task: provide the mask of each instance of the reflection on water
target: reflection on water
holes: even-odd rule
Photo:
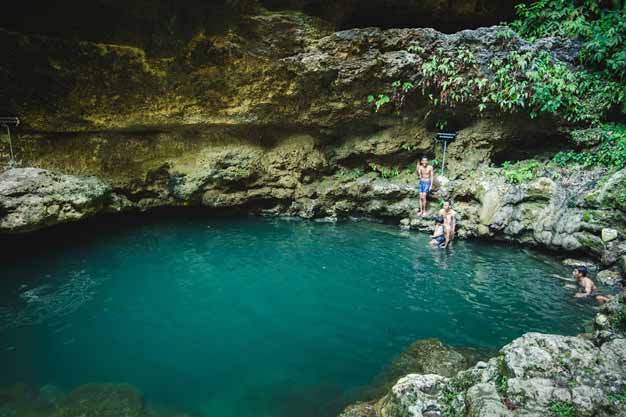
[[[435,337],[455,346],[498,347],[529,330],[575,334],[590,314],[590,306],[572,301],[571,296],[551,274],[565,274],[563,267],[549,258],[533,252],[475,242],[457,241],[449,251],[428,247],[428,237],[370,223],[333,224],[269,219],[215,219],[181,216],[122,227],[88,231],[96,238],[66,243],[60,251],[42,251],[35,262],[10,262],[0,287],[0,384],[20,381],[39,386],[50,384],[65,391],[91,381],[125,381],[139,387],[150,403],[165,404],[159,408],[194,410],[201,416],[224,417],[321,417],[335,415],[344,405],[362,397],[376,377],[397,354],[417,339]]]
[[[46,283],[31,288],[24,283],[17,289],[17,299],[12,303],[0,306],[0,330],[25,326],[30,326],[44,323],[54,324],[56,320],[60,320],[65,316],[72,314],[96,295],[95,288],[105,279],[106,275],[94,278],[87,270],[69,271],[63,277],[55,279],[47,274],[46,281],[56,281],[56,283]],[[60,321],[61,328],[67,325]]]

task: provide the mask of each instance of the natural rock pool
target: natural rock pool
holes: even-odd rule
[[[478,242],[457,241],[449,251],[430,249],[426,235],[400,231],[393,227],[363,222],[336,224],[256,218],[212,218],[185,214],[128,221],[120,226],[80,224],[67,231],[58,228],[43,236],[45,243],[18,257],[29,245],[22,245],[4,260],[0,292],[0,384],[22,382],[39,386],[51,384],[67,390],[89,382],[123,382],[136,385],[149,401],[211,417],[316,417],[333,416],[348,403],[362,397],[364,390],[396,355],[417,339],[436,337],[451,345],[497,348],[528,331],[576,334],[591,315],[590,305],[573,301],[572,296],[552,274],[566,275],[570,272],[548,256],[522,249]]]

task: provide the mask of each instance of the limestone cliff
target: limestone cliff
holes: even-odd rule
[[[429,103],[426,90],[409,96],[400,115],[384,107],[378,113],[366,98],[397,80],[421,81],[421,64],[436,54],[453,55],[468,49],[476,58],[475,70],[488,81],[494,78],[489,62],[512,52],[545,51],[553,59],[575,69],[577,42],[551,38],[529,43],[494,26],[445,34],[432,29],[391,29],[365,28],[334,31],[355,20],[355,2],[335,2],[330,12],[308,1],[270,1],[265,5],[301,9],[322,17],[337,16],[333,23],[296,11],[266,11],[255,2],[242,1],[233,18],[216,31],[195,20],[187,34],[174,22],[164,45],[159,30],[147,38],[112,29],[110,37],[89,36],[78,42],[66,33],[47,32],[44,36],[0,28],[0,108],[23,121],[13,138],[19,168],[8,168],[8,146],[0,149],[1,164],[7,165],[0,175],[0,233],[25,232],[102,213],[170,206],[189,206],[338,220],[356,216],[383,218],[411,229],[430,230],[431,220],[417,217],[415,162],[423,153],[441,161],[441,147],[433,140],[441,113]],[[565,141],[565,122],[557,117],[532,119],[523,113],[478,112],[474,106],[459,105],[445,115],[459,137],[449,146],[446,175],[438,177],[428,210],[437,211],[441,199],[452,199],[459,216],[459,236],[489,238],[593,256],[608,269],[604,276],[618,276],[626,267],[626,168],[610,173],[603,169],[558,168],[546,162]],[[465,416],[536,416],[558,407],[576,406],[584,416],[624,415],[624,339],[618,335],[624,329],[607,324],[607,320],[623,321],[623,300],[613,300],[611,319],[605,316],[593,340],[532,334],[510,343],[496,358],[456,375],[456,365],[443,376],[414,374],[400,380],[380,402],[347,409],[345,416],[440,416],[445,411]],[[460,20],[465,16],[489,15],[499,1],[410,2],[418,10],[424,6],[435,17],[453,3]],[[527,180],[516,180],[508,168],[491,165],[534,158]],[[67,403],[57,411],[61,415],[75,413],[75,403]],[[446,351],[444,357],[456,364],[465,363],[460,355]],[[100,387],[96,392],[116,393],[118,388]],[[143,22],[159,21],[163,9]],[[417,372],[432,372],[433,366],[421,366]],[[119,7],[119,1],[106,1],[107,7]],[[134,23],[132,8],[125,12]]]
[[[0,90],[6,110],[23,118],[14,142],[19,165],[39,167],[67,175],[97,176],[111,188],[103,204],[100,196],[89,212],[148,208],[162,206],[197,205],[220,209],[239,208],[258,212],[339,219],[354,215],[385,217],[423,229],[429,226],[420,219],[411,220],[417,207],[413,164],[423,153],[441,160],[441,149],[433,140],[440,114],[420,92],[409,97],[400,116],[386,109],[376,112],[367,95],[385,89],[393,80],[421,80],[421,64],[435,54],[454,54],[467,49],[476,57],[476,65],[467,71],[478,71],[487,79],[493,76],[491,61],[515,51],[546,51],[555,60],[574,67],[577,43],[558,39],[541,39],[531,44],[496,27],[467,30],[447,35],[431,29],[352,29],[333,33],[331,24],[298,12],[269,12],[255,7],[224,34],[197,33],[171,57],[157,57],[136,47],[84,42],[0,30],[0,44],[7,54],[0,72]],[[480,115],[473,105],[453,107],[446,116],[459,137],[448,149],[446,178],[453,180],[437,188],[436,199],[451,198],[459,206],[461,236],[487,236],[561,250],[587,252],[611,266],[626,255],[624,240],[623,171],[607,180],[601,171],[578,172],[542,166],[529,184],[512,184],[502,179],[504,171],[488,166],[506,159],[547,158],[567,140],[559,128],[564,121],[544,117],[531,121],[525,114],[490,112]],[[55,222],[56,216],[30,216],[34,224],[21,226],[19,202],[6,196],[1,202],[4,231],[32,230]],[[7,184],[5,194],[18,193]],[[1,155],[7,162],[7,148]]]

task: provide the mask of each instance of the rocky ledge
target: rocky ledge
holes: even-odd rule
[[[340,220],[355,216],[387,219],[399,223],[403,227],[426,231],[432,230],[432,220],[415,216],[418,202],[415,177],[411,171],[398,172],[389,178],[377,171],[357,172],[331,166],[331,156],[302,139],[283,141],[270,150],[250,147],[224,147],[198,154],[192,162],[172,160],[170,164],[150,174],[149,185],[121,188],[97,178],[58,174],[33,168],[7,170],[0,175],[0,233],[30,231],[58,223],[77,220],[99,213],[167,206],[202,206],[215,209],[243,209],[261,214],[283,215]],[[584,254],[597,259],[604,269],[618,273],[626,267],[626,212],[621,198],[626,194],[626,168],[607,176],[604,170],[565,169],[538,164],[533,179],[517,184],[507,181],[505,170],[486,166],[476,168],[470,175],[452,180],[438,176],[429,211],[435,212],[443,199],[452,200],[459,215],[458,235],[463,238],[477,237],[515,242],[565,253]],[[334,149],[332,154],[336,162],[341,150]]]
[[[95,177],[81,177],[59,174],[37,168],[25,168],[21,169],[13,169],[0,173],[0,231],[11,233],[31,231],[56,224],[80,220],[103,211],[108,205],[111,189],[107,183]]]
[[[626,306],[624,296],[612,300],[596,318],[596,332],[592,335],[574,337],[529,333],[515,340],[501,349],[497,355],[485,362],[481,361],[472,367],[449,377],[434,372],[421,374],[413,373],[400,379],[381,400],[349,406],[340,417],[567,417],[611,417],[626,416],[626,342],[624,338]]]

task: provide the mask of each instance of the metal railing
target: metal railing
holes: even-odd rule
[[[19,117],[0,117],[0,126],[4,127],[8,136],[10,155],[10,159],[9,166],[14,167],[16,163],[14,153],[11,136],[10,126],[17,127],[20,123]]]

